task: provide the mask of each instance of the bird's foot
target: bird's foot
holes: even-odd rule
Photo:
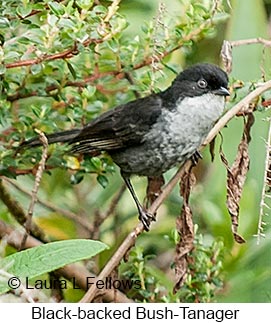
[[[198,151],[196,151],[191,157],[191,159],[193,166],[196,166],[200,158],[201,159],[203,158],[200,152]]]
[[[139,219],[142,223],[144,227],[145,231],[149,231],[151,222],[154,221],[156,221],[156,218],[154,214],[147,212],[144,208],[140,208],[139,211]]]

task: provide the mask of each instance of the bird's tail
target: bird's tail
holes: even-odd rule
[[[73,139],[80,133],[81,129],[71,129],[73,130],[68,130],[60,132],[58,132],[47,135],[46,136],[49,144],[58,143],[65,143],[69,142]],[[41,146],[42,144],[39,138],[37,137],[36,137],[22,143],[20,146],[20,148],[30,147]]]

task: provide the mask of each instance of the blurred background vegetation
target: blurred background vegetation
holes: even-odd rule
[[[204,61],[220,64],[220,52],[223,40],[235,40],[259,37],[270,38],[270,0],[224,1],[163,0],[165,10],[160,10],[162,24],[157,24],[159,2],[155,0],[122,0],[117,14],[109,21],[116,32],[113,36],[106,28],[97,35],[98,28],[111,2],[105,1],[62,1],[21,1],[21,6],[17,6],[18,1],[3,1],[0,6],[1,42],[0,60],[1,104],[0,118],[1,140],[0,152],[1,160],[1,175],[12,178],[19,169],[28,174],[16,176],[17,187],[4,180],[5,185],[13,197],[27,210],[30,198],[21,189],[31,192],[35,178],[29,171],[39,162],[41,149],[34,149],[18,154],[14,159],[14,149],[23,139],[33,137],[35,127],[48,133],[82,124],[110,108],[135,98],[134,90],[144,95],[167,87],[175,76],[173,71],[180,72],[185,66]],[[197,236],[193,268],[183,289],[176,295],[172,295],[174,276],[173,262],[176,240],[175,223],[182,202],[178,186],[158,211],[158,221],[152,225],[151,231],[139,237],[127,263],[121,263],[120,272],[126,278],[137,278],[144,282],[145,289],[138,295],[128,295],[136,299],[154,301],[271,302],[271,230],[270,219],[265,217],[264,237],[258,246],[255,235],[258,228],[259,208],[263,183],[265,155],[265,142],[268,130],[267,112],[256,111],[250,147],[251,164],[241,201],[239,231],[247,242],[239,246],[232,238],[230,217],[226,208],[226,171],[220,160],[217,146],[215,161],[211,163],[209,152],[204,150],[204,158],[196,168],[197,184],[192,193],[191,204],[197,229]],[[55,144],[50,149],[50,158],[46,164],[53,169],[44,173],[38,197],[54,206],[50,208],[37,203],[33,219],[44,231],[49,241],[91,236],[108,244],[111,248],[86,265],[93,271],[99,272],[124,238],[137,223],[136,209],[129,194],[126,190],[113,213],[91,233],[60,210],[69,210],[88,223],[93,224],[101,219],[122,184],[118,171],[107,156],[84,161],[62,154],[68,148]],[[233,49],[233,70],[230,76],[231,81],[240,80],[246,85],[229,104],[228,108],[241,97],[248,93],[250,85],[261,80],[264,71],[266,80],[270,78],[271,72],[270,50],[260,45],[247,45]],[[198,27],[210,13],[217,4],[214,24],[164,58],[157,72],[151,63],[142,68],[134,68],[154,51],[153,46],[154,34],[158,41],[156,54],[173,48],[182,37]],[[243,118],[234,118],[223,131],[223,149],[230,162],[234,160],[243,129]],[[76,38],[80,55],[7,69],[6,65],[19,60],[28,60],[43,54],[47,49],[49,54],[57,53],[73,46]],[[135,189],[142,201],[145,195],[146,180],[142,178],[133,178]],[[13,217],[4,204],[0,204],[0,218],[8,223],[16,225]],[[103,31],[108,37],[108,41],[81,47],[89,34],[92,38],[101,39]],[[90,12],[88,24],[92,23],[90,30],[83,20],[79,26],[75,10]],[[106,73],[112,70],[117,71],[122,69],[133,76],[131,84],[117,73]],[[2,255],[15,251],[2,247]],[[76,301],[76,295],[66,295],[67,300]],[[175,170],[171,170],[164,176],[168,181]],[[167,31],[175,30],[174,36],[170,35],[166,42]],[[95,78],[95,68],[102,74]],[[70,19],[66,12],[70,2]],[[93,81],[82,81],[94,75]],[[40,10],[39,14],[30,15],[34,10]],[[50,12],[50,17],[44,12]]]

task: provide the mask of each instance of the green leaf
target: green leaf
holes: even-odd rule
[[[76,4],[82,9],[87,10],[93,6],[94,1],[92,0],[76,0]]]
[[[98,175],[97,178],[97,180],[102,187],[105,188],[106,188],[109,182],[107,177],[103,175]]]
[[[29,15],[32,11],[32,6],[30,5],[25,5],[21,6],[19,5],[16,10],[17,14],[21,17],[23,18]]]
[[[9,178],[16,179],[16,173],[15,173],[11,171],[10,171],[9,167],[7,168],[2,167],[4,166],[0,166],[0,176],[5,176]]]
[[[48,4],[50,8],[53,12],[55,15],[59,16],[64,14],[65,12],[64,7],[61,3],[55,2],[51,1],[53,2],[49,2]]]
[[[93,98],[91,97],[95,94],[96,90],[96,87],[94,86],[88,85],[87,87],[83,89],[82,94],[83,97],[87,99]]]
[[[2,75],[6,72],[6,68],[4,64],[0,64],[0,75]]]
[[[101,5],[98,5],[94,7],[93,12],[94,13],[99,15],[100,14],[105,14],[107,13],[107,9],[106,7]]]
[[[102,163],[100,159],[101,158],[96,157],[92,157],[90,161],[95,169],[99,170],[100,168],[101,170],[102,164]]]
[[[9,25],[9,20],[5,17],[0,17],[0,28],[1,28],[9,27],[10,23]]]
[[[76,173],[71,175],[70,180],[71,184],[74,185],[78,184],[83,180],[84,176],[84,172],[80,171],[76,172]]]
[[[7,62],[7,60],[11,60],[10,61],[18,59],[20,56],[21,55],[17,52],[13,51],[10,51],[6,53],[5,56],[5,62]],[[1,29],[1,25],[0,27]]]
[[[42,70],[42,65],[40,64],[33,64],[35,65],[31,65],[30,69],[32,74],[34,75],[39,74]]]
[[[52,271],[71,263],[90,258],[108,248],[105,244],[99,241],[80,239],[73,239],[71,240],[67,240],[54,242],[42,245],[15,253],[3,259],[0,263],[0,268],[9,274],[18,278],[23,284],[23,279],[27,277],[29,279]],[[0,282],[0,293],[4,293],[10,289],[8,285],[8,278],[1,277]]]
[[[71,73],[74,80],[77,78],[76,72],[71,63],[67,61],[66,61],[68,68],[70,72]]]
[[[31,109],[34,115],[39,118],[40,116],[41,111],[41,107],[40,106],[32,105],[31,104]]]

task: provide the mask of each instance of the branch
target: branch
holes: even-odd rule
[[[16,62],[6,64],[5,67],[8,69],[32,65],[39,64],[45,61],[48,61],[60,59],[66,59],[71,58],[78,54],[77,44],[75,43],[73,47],[64,51],[58,53],[52,54],[46,54],[36,58],[32,59],[16,61]],[[102,43],[104,39],[94,39],[90,38],[88,39],[81,44],[85,47],[86,47],[91,44],[95,44]]]
[[[201,33],[207,26],[212,24],[212,17],[202,23],[197,29],[193,30],[178,41],[177,45],[165,51],[160,53],[156,53],[155,56],[151,55],[144,59],[139,63],[133,66],[127,66],[129,67],[122,66],[122,70],[115,70],[109,71],[102,73],[96,73],[87,77],[81,81],[73,82],[69,81],[64,85],[67,86],[82,87],[86,85],[86,83],[93,83],[95,79],[99,79],[103,76],[113,75],[119,78],[125,78],[127,75],[127,71],[134,71],[142,68],[147,66],[155,64],[161,61],[166,57],[182,47],[186,43],[199,37]],[[13,68],[32,65],[38,64],[44,61],[48,61],[60,59],[68,59],[78,54],[77,44],[75,43],[73,47],[62,52],[54,54],[45,54],[40,57],[28,60],[24,60],[6,64],[5,68]],[[16,94],[12,95],[7,98],[11,102],[19,99],[34,96],[38,94],[37,91],[34,91],[30,93],[22,93],[17,92]],[[85,47],[91,44],[98,44],[102,43],[108,39],[111,34],[110,33],[99,39],[94,39],[92,38],[88,39],[81,44]],[[117,7],[119,0],[115,0],[111,6],[113,8],[109,10],[108,15],[109,19],[111,14]],[[53,85],[49,86],[45,89],[46,94],[58,88],[57,86]]]
[[[208,135],[204,142],[199,149],[201,150],[203,148],[213,140],[213,139],[232,118],[245,107],[257,97],[264,92],[269,89],[271,89],[271,81],[267,81],[269,82],[264,83],[239,102],[222,117],[213,128]],[[97,278],[103,280],[109,276],[113,269],[117,267],[122,259],[130,248],[135,244],[137,238],[144,230],[143,224],[140,222],[127,236],[117,250],[113,255],[100,273]],[[187,160],[180,168],[164,188],[162,192],[147,210],[148,213],[154,214],[160,206],[168,196],[185,172],[192,164],[191,160]],[[95,296],[96,292],[96,289],[94,285],[91,287],[80,301],[81,303],[87,302],[91,302]]]
[[[271,209],[270,205],[270,201],[268,204],[268,198],[271,199],[270,190],[270,186],[271,180],[270,176],[271,162],[271,120],[269,117],[269,125],[268,138],[266,142],[266,151],[265,166],[265,170],[263,184],[261,197],[260,208],[260,212],[259,216],[257,234],[256,233],[257,241],[258,246],[260,243],[261,238],[265,236],[263,232],[263,227],[266,223],[263,220],[265,215],[268,215],[267,211],[269,211],[269,213]]]
[[[24,237],[22,241],[22,247],[23,247],[26,240],[27,236],[30,232],[32,219],[34,210],[35,203],[37,202],[37,195],[40,184],[40,183],[44,169],[45,169],[45,165],[47,157],[48,149],[48,142],[47,138],[44,134],[44,133],[36,129],[36,131],[43,146],[43,149],[41,158],[35,178],[34,186],[32,191],[31,200],[28,210],[26,221],[25,220],[24,226],[26,230]]]
[[[3,182],[1,178],[0,180],[0,198],[2,201],[6,206],[9,212],[13,215],[15,219],[19,224],[24,225],[25,222],[27,218],[27,216],[24,211],[24,210],[20,204],[11,195],[8,191],[3,184]],[[33,235],[42,241],[44,241],[44,234],[40,228],[32,222],[31,227],[31,231]]]
[[[107,15],[106,16],[104,20],[103,19],[104,23],[108,23],[113,16],[115,15],[119,8],[119,3],[122,1],[120,0],[114,0],[110,6],[109,6]]]
[[[15,62],[6,64],[5,67],[8,69],[39,64],[45,61],[48,61],[60,59],[68,59],[73,57],[79,53],[76,42],[73,47],[64,51],[58,53],[52,54],[46,54],[39,57],[33,59],[17,61]],[[180,39],[179,43],[171,49],[155,57],[155,61],[159,61],[176,50],[182,47],[184,43],[192,39],[202,32],[208,25],[212,23],[212,17],[202,23],[200,27],[192,31],[187,35]],[[110,33],[101,38],[90,38],[86,40],[81,44],[86,47],[92,44],[99,44],[109,39],[112,34]],[[150,64],[153,62],[153,58],[149,56],[149,58],[138,64],[133,67],[135,70]],[[113,7],[121,1],[115,0],[111,6],[114,10],[118,7]],[[112,12],[108,12],[108,17],[111,18]]]
[[[44,97],[48,97],[52,96],[51,92],[56,90],[60,91],[59,85],[50,85],[43,89],[44,93],[40,92],[40,89],[38,92],[37,90],[25,93],[24,92],[20,92],[20,90],[17,90],[16,93],[11,95],[7,96],[7,100],[10,102],[13,102],[20,99],[28,98],[33,96]],[[89,76],[80,81],[68,81],[60,88],[62,89],[66,87],[72,87],[83,88],[87,86],[89,84],[94,84],[94,80],[99,79],[101,79],[101,77],[111,75],[115,73],[107,72],[105,73],[101,73],[97,75],[93,76]],[[115,89],[110,89],[106,88],[101,84],[95,84],[96,89],[101,93],[107,95],[112,95],[121,92],[126,92],[128,88],[124,87],[123,87]],[[68,105],[68,102],[65,104]],[[117,71],[116,74],[117,76]]]
[[[200,34],[208,25],[212,23],[211,18],[210,19],[204,22],[201,26],[194,30],[193,30],[187,35],[181,38],[179,42],[178,42],[176,46],[162,53],[158,54],[154,57],[150,56],[144,60],[133,67],[133,71],[141,68],[161,61],[161,60],[175,51],[179,49],[186,43],[190,41]]]
[[[100,235],[100,228],[103,223],[111,214],[115,213],[116,208],[126,189],[126,185],[123,183],[119,190],[118,190],[116,194],[112,199],[107,210],[103,212],[98,209],[95,210],[94,215],[95,215],[93,223],[93,229],[91,232],[90,238],[95,240],[99,239]]]
[[[11,63],[6,64],[5,66],[7,69],[25,66],[33,65],[38,64],[44,61],[48,61],[60,59],[66,59],[71,58],[78,54],[79,52],[77,47],[77,43],[75,42],[73,47],[64,51],[54,54],[46,54],[36,58],[35,59],[23,60]],[[112,33],[106,33],[102,39],[90,38],[86,39],[82,44],[85,48],[91,44],[98,44],[104,42],[104,41],[109,39],[112,35]],[[108,23],[108,22],[116,12],[118,8],[118,5],[121,0],[114,0],[110,7],[109,8],[108,13],[103,22],[101,23]]]
[[[232,41],[224,40],[221,51],[221,56],[225,66],[228,73],[230,73],[232,69],[232,48],[235,47],[246,45],[257,44],[262,44],[262,45],[270,47],[271,45],[271,41],[260,37],[256,38],[248,39]]]
[[[271,41],[269,40],[264,39],[260,37],[257,38],[249,39],[248,39],[232,41],[229,41],[232,47],[236,47],[246,45],[255,44],[259,44],[259,43],[264,45],[265,46],[271,46]]]

